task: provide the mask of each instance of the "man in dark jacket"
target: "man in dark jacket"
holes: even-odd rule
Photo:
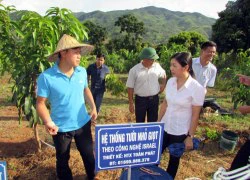
[[[91,90],[95,103],[97,111],[97,113],[99,113],[103,97],[104,93],[106,89],[105,84],[105,76],[110,73],[109,68],[104,64],[105,62],[105,55],[101,54],[98,54],[96,57],[96,62],[90,65],[89,66],[87,69],[88,79],[88,83],[91,79]]]

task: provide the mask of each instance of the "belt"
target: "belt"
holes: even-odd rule
[[[150,96],[140,96],[136,95],[137,98],[146,99],[152,99],[159,96],[158,95],[157,93],[156,95]]]

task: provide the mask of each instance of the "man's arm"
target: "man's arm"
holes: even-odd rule
[[[51,118],[48,110],[46,104],[47,98],[42,97],[38,96],[37,98],[36,105],[36,109],[39,116],[43,121],[44,124],[46,129],[49,133],[49,134],[54,135],[56,135],[58,131],[58,128],[54,123]]]
[[[159,94],[160,92],[161,94],[164,90],[166,86],[167,78],[166,73],[163,77],[159,78],[160,90]]]
[[[163,92],[166,86],[167,79],[166,72],[161,66],[159,63],[157,63],[159,67],[158,69],[160,72],[160,74],[158,80],[160,87],[160,89],[159,93]]]
[[[109,70],[108,66],[106,66],[107,68],[106,74],[110,74],[110,70]]]
[[[244,105],[246,106],[243,106],[239,107],[239,111],[244,115],[245,115],[249,113],[250,113],[250,106]]]
[[[248,86],[250,86],[250,76],[243,75],[239,74],[236,75],[240,78],[239,79],[240,83],[244,84]]]
[[[87,102],[89,105],[91,109],[90,115],[92,120],[95,121],[97,117],[97,113],[96,108],[92,94],[89,88],[87,86],[84,90],[84,97],[86,97]]]
[[[134,88],[129,88],[128,86],[127,90],[128,94],[129,106],[129,111],[132,113],[134,113],[134,99],[133,101]]]
[[[210,87],[214,87],[215,82],[217,73],[217,69],[214,69],[212,72],[211,77],[207,83],[207,86]]]
[[[87,76],[88,84],[90,84],[90,82],[91,76],[89,75]]]
[[[245,75],[237,74],[237,75],[239,78],[240,83],[244,84],[248,86],[250,86],[250,77]],[[250,106],[244,105],[246,106],[243,106],[239,107],[239,111],[243,114],[245,115],[246,114],[250,113]]]

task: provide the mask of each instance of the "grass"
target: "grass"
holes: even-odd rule
[[[227,110],[233,113],[233,115],[223,115],[225,116],[219,115],[217,116],[213,115],[209,117],[203,118],[201,118],[201,121],[204,121],[210,124],[218,123],[223,125],[225,127],[232,130],[245,130],[249,131],[250,129],[250,114],[246,115],[241,115],[239,111],[234,109],[232,100],[231,93],[230,91],[222,91],[215,87],[216,88],[209,88],[206,97],[212,97],[216,99],[216,101],[222,108]]]
[[[1,83],[0,89],[0,93],[3,95],[1,96],[6,98],[2,98],[0,105],[0,108],[4,108],[5,103],[6,104],[10,104],[11,102],[12,95],[11,92],[12,84],[7,84]]]
[[[250,130],[250,116],[248,115],[244,116],[239,114],[236,114],[232,116],[220,116],[222,115],[214,116],[200,119],[202,120],[200,121],[208,122],[209,124],[213,124],[217,123],[224,124],[228,129],[237,130]]]

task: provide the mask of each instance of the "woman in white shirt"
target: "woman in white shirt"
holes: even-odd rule
[[[164,135],[162,147],[162,153],[170,144],[177,143],[183,143],[184,141],[186,151],[193,148],[193,143],[192,139],[195,133],[198,124],[199,114],[205,98],[206,89],[199,84],[196,80],[192,78],[193,73],[192,70],[192,58],[190,53],[184,52],[180,52],[182,53],[177,53],[171,57],[170,69],[173,77],[168,80],[166,87],[166,96],[163,101],[160,108],[158,120],[165,123],[164,128]],[[174,179],[178,169],[180,158],[170,155],[170,158],[167,170],[166,170]]]

